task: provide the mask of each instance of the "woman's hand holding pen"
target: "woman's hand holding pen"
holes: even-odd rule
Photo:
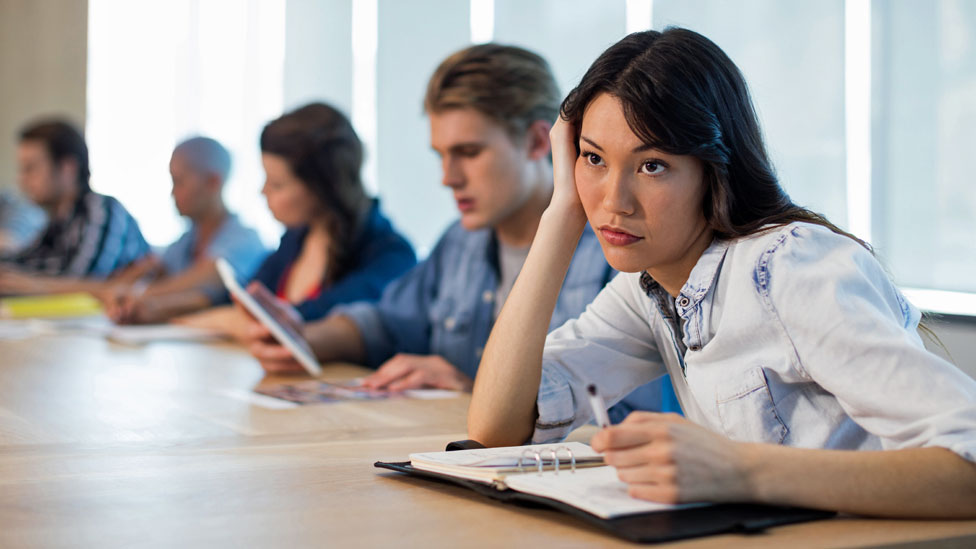
[[[758,445],[738,443],[708,430],[676,414],[633,412],[622,423],[601,430],[591,441],[594,450],[603,453],[607,464],[616,468],[619,479],[628,484],[630,495],[636,498],[668,503],[707,501],[713,502],[746,501],[754,500],[750,483],[750,448]]]

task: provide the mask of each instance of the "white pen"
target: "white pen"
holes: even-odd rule
[[[596,385],[591,383],[587,386],[587,390],[591,407],[593,408],[594,416],[598,425],[602,428],[606,428],[610,426],[610,420],[607,413],[607,408],[602,398],[598,393]]]

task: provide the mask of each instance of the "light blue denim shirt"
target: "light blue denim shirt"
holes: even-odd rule
[[[334,312],[348,317],[355,322],[363,338],[367,355],[366,366],[377,367],[397,353],[438,354],[473,379],[493,321],[493,309],[498,280],[495,237],[490,229],[468,231],[455,222],[445,233],[427,258],[410,271],[389,285],[378,303],[358,303],[337,307]],[[580,314],[615,273],[606,263],[596,237],[588,229],[578,246],[555,308],[551,325],[555,327]]]
[[[211,258],[224,257],[244,279],[249,278],[268,253],[255,230],[242,224],[236,215],[229,214],[220,226],[205,250],[206,255]],[[193,251],[197,238],[196,226],[191,226],[180,238],[168,246],[162,255],[161,260],[168,274],[177,274],[189,268],[194,262]]]
[[[796,223],[732,241],[714,241],[701,257],[675,300],[646,274],[622,274],[612,281],[578,320],[572,320],[547,336],[533,442],[558,440],[591,417],[584,386],[592,380],[612,403],[636,387],[669,371],[685,415],[694,422],[738,441],[762,442],[808,448],[877,449],[941,446],[976,462],[976,380],[925,349],[916,329],[921,314],[902,296],[872,254],[852,240],[816,225]]]
[[[456,222],[445,233],[427,258],[407,273],[387,286],[379,302],[342,305],[333,309],[333,313],[347,316],[357,325],[365,346],[368,366],[376,368],[397,353],[438,354],[473,380],[492,326],[495,294],[498,284],[497,245],[493,232],[488,229],[469,231]],[[606,262],[596,236],[588,227],[581,238],[560,292],[550,324],[550,330],[579,315],[616,273]],[[670,384],[664,380],[639,389],[610,410],[613,416],[621,420],[632,409],[679,411]]]
[[[249,279],[268,253],[255,230],[242,224],[236,215],[229,214],[213,236],[205,251],[208,258],[216,258],[221,257],[227,260],[241,276],[245,280]],[[166,248],[161,257],[161,262],[169,275],[177,274],[187,269],[194,263],[193,250],[198,237],[196,227],[192,226],[180,238]],[[222,285],[218,283],[211,286],[201,288],[214,303],[224,301],[226,293]]]

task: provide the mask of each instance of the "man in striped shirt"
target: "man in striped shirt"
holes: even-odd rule
[[[53,120],[33,124],[22,130],[17,155],[21,192],[48,213],[48,225],[37,239],[0,268],[0,294],[29,294],[88,290],[89,281],[102,280],[146,255],[150,250],[134,219],[116,199],[93,192],[89,186],[88,150],[83,137],[73,126],[63,121]]]
[[[0,190],[0,257],[7,257],[15,254],[33,241],[46,224],[46,217],[43,211],[11,189]]]

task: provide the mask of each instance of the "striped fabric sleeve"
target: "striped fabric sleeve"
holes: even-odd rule
[[[89,276],[99,277],[94,271],[94,267],[98,259],[109,226],[110,208],[105,197],[95,193],[89,193],[84,199],[84,221],[82,226],[76,229],[82,231],[80,238],[62,274],[68,276],[84,277]]]
[[[119,202],[113,198],[91,193],[86,199],[87,220],[76,252],[64,274],[96,278],[104,278],[148,253],[149,249],[135,221]]]

